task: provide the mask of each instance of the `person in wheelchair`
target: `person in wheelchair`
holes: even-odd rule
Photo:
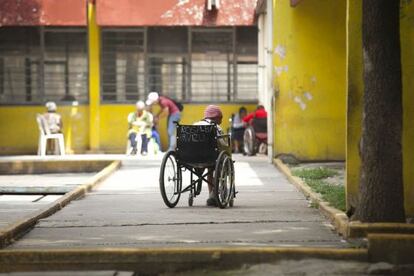
[[[222,122],[223,116],[221,109],[217,106],[213,105],[210,105],[206,107],[204,114],[204,118],[200,121],[193,124],[196,125],[217,125],[217,136],[221,136],[225,134],[220,126]],[[207,206],[217,206],[217,202],[214,195],[212,180],[213,180],[213,171],[211,168],[208,175],[208,183],[209,197],[207,200]],[[231,157],[231,145],[229,145],[227,140],[223,138],[220,138],[216,141],[218,142],[219,150],[226,151]]]
[[[177,136],[177,147],[173,150],[166,153],[163,158],[160,170],[160,190],[164,203],[171,208],[175,207],[179,201],[181,194],[189,191],[188,205],[192,207],[194,198],[200,194],[202,189],[202,183],[206,181],[208,185],[209,195],[207,202],[207,206],[216,206],[221,208],[232,207],[237,193],[235,187],[235,182],[234,163],[231,157],[231,146],[230,135],[224,134],[220,126],[223,116],[219,106],[209,105],[205,110],[203,119],[191,125],[182,125],[176,122]],[[190,175],[190,180],[189,184],[183,182],[183,174]]]
[[[252,124],[254,119],[267,119],[267,113],[263,105],[258,105],[255,111],[250,113],[241,120],[247,124]]]
[[[267,147],[267,113],[263,105],[258,105],[256,110],[243,118],[243,121],[247,126],[243,136],[244,143],[243,147],[244,153],[250,156],[255,155],[257,151],[266,155]]]
[[[151,136],[152,132],[153,121],[153,117],[151,113],[145,110],[145,103],[142,101],[138,101],[136,104],[136,112],[133,112],[128,115],[128,121],[129,125],[128,138],[130,142],[131,148],[131,154],[135,155],[137,152],[137,138],[141,138],[141,147],[140,151],[142,155],[146,155],[148,151],[148,141]]]

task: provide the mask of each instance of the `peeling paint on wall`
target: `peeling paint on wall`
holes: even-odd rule
[[[309,101],[313,99],[312,93],[311,95],[310,92],[305,92],[304,95],[305,98]]]
[[[285,66],[275,66],[274,68],[277,75],[278,76],[279,76],[284,72],[288,72],[288,65],[283,65]]]
[[[288,90],[288,95],[291,100],[292,98],[294,102],[298,104],[301,109],[301,110],[305,110],[308,106],[307,102],[312,101],[314,97],[312,93],[315,87],[316,83],[316,76],[309,77],[308,75],[303,76],[305,77],[300,78],[301,81],[296,77],[291,78],[291,86],[289,92]]]
[[[279,56],[282,60],[285,59],[286,55],[286,51],[285,47],[279,44],[280,45],[277,45],[274,51],[275,54]]]
[[[295,95],[294,101],[299,105],[302,110],[305,110],[306,108],[306,103],[304,103],[302,99],[300,98],[302,97],[296,96]]]

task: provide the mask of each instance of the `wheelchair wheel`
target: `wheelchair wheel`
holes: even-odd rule
[[[233,161],[227,153],[223,151],[220,154],[216,162],[214,181],[214,189],[217,202],[220,208],[224,208],[233,200],[234,196],[234,170]]]
[[[267,155],[267,144],[263,142],[258,146],[258,153],[261,154]]]
[[[250,127],[247,127],[244,133],[243,139],[243,143],[244,153],[249,156],[252,156],[256,154],[256,141],[255,132],[253,128],[254,127],[248,126]]]
[[[232,190],[228,205],[230,206],[228,207],[233,207],[234,205],[234,199],[236,194],[235,181],[235,176],[234,163],[232,160],[231,164],[232,178]]]
[[[165,155],[162,161],[160,172],[160,176],[159,181],[161,194],[164,202],[168,207],[172,208],[176,206],[180,198],[181,192],[181,186],[182,182],[181,175],[181,171],[178,166],[174,151],[168,151]]]
[[[192,192],[190,192],[188,200],[188,204],[190,207],[193,206],[194,200],[194,196]]]

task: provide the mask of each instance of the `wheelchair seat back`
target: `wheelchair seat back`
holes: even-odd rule
[[[209,167],[214,165],[219,153],[217,142],[217,127],[214,125],[177,125],[177,143],[176,152],[178,161],[196,167]]]
[[[252,121],[252,125],[255,132],[258,133],[267,133],[267,118],[254,118]]]

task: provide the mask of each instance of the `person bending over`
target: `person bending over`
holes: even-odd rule
[[[176,127],[174,122],[179,122],[181,118],[181,114],[180,110],[174,102],[169,98],[164,96],[160,96],[157,92],[149,92],[147,102],[146,100],[147,105],[153,105],[158,104],[161,110],[155,115],[155,119],[158,123],[160,116],[167,113],[168,117],[167,131],[169,138],[169,142],[168,151],[174,150],[176,142]]]

